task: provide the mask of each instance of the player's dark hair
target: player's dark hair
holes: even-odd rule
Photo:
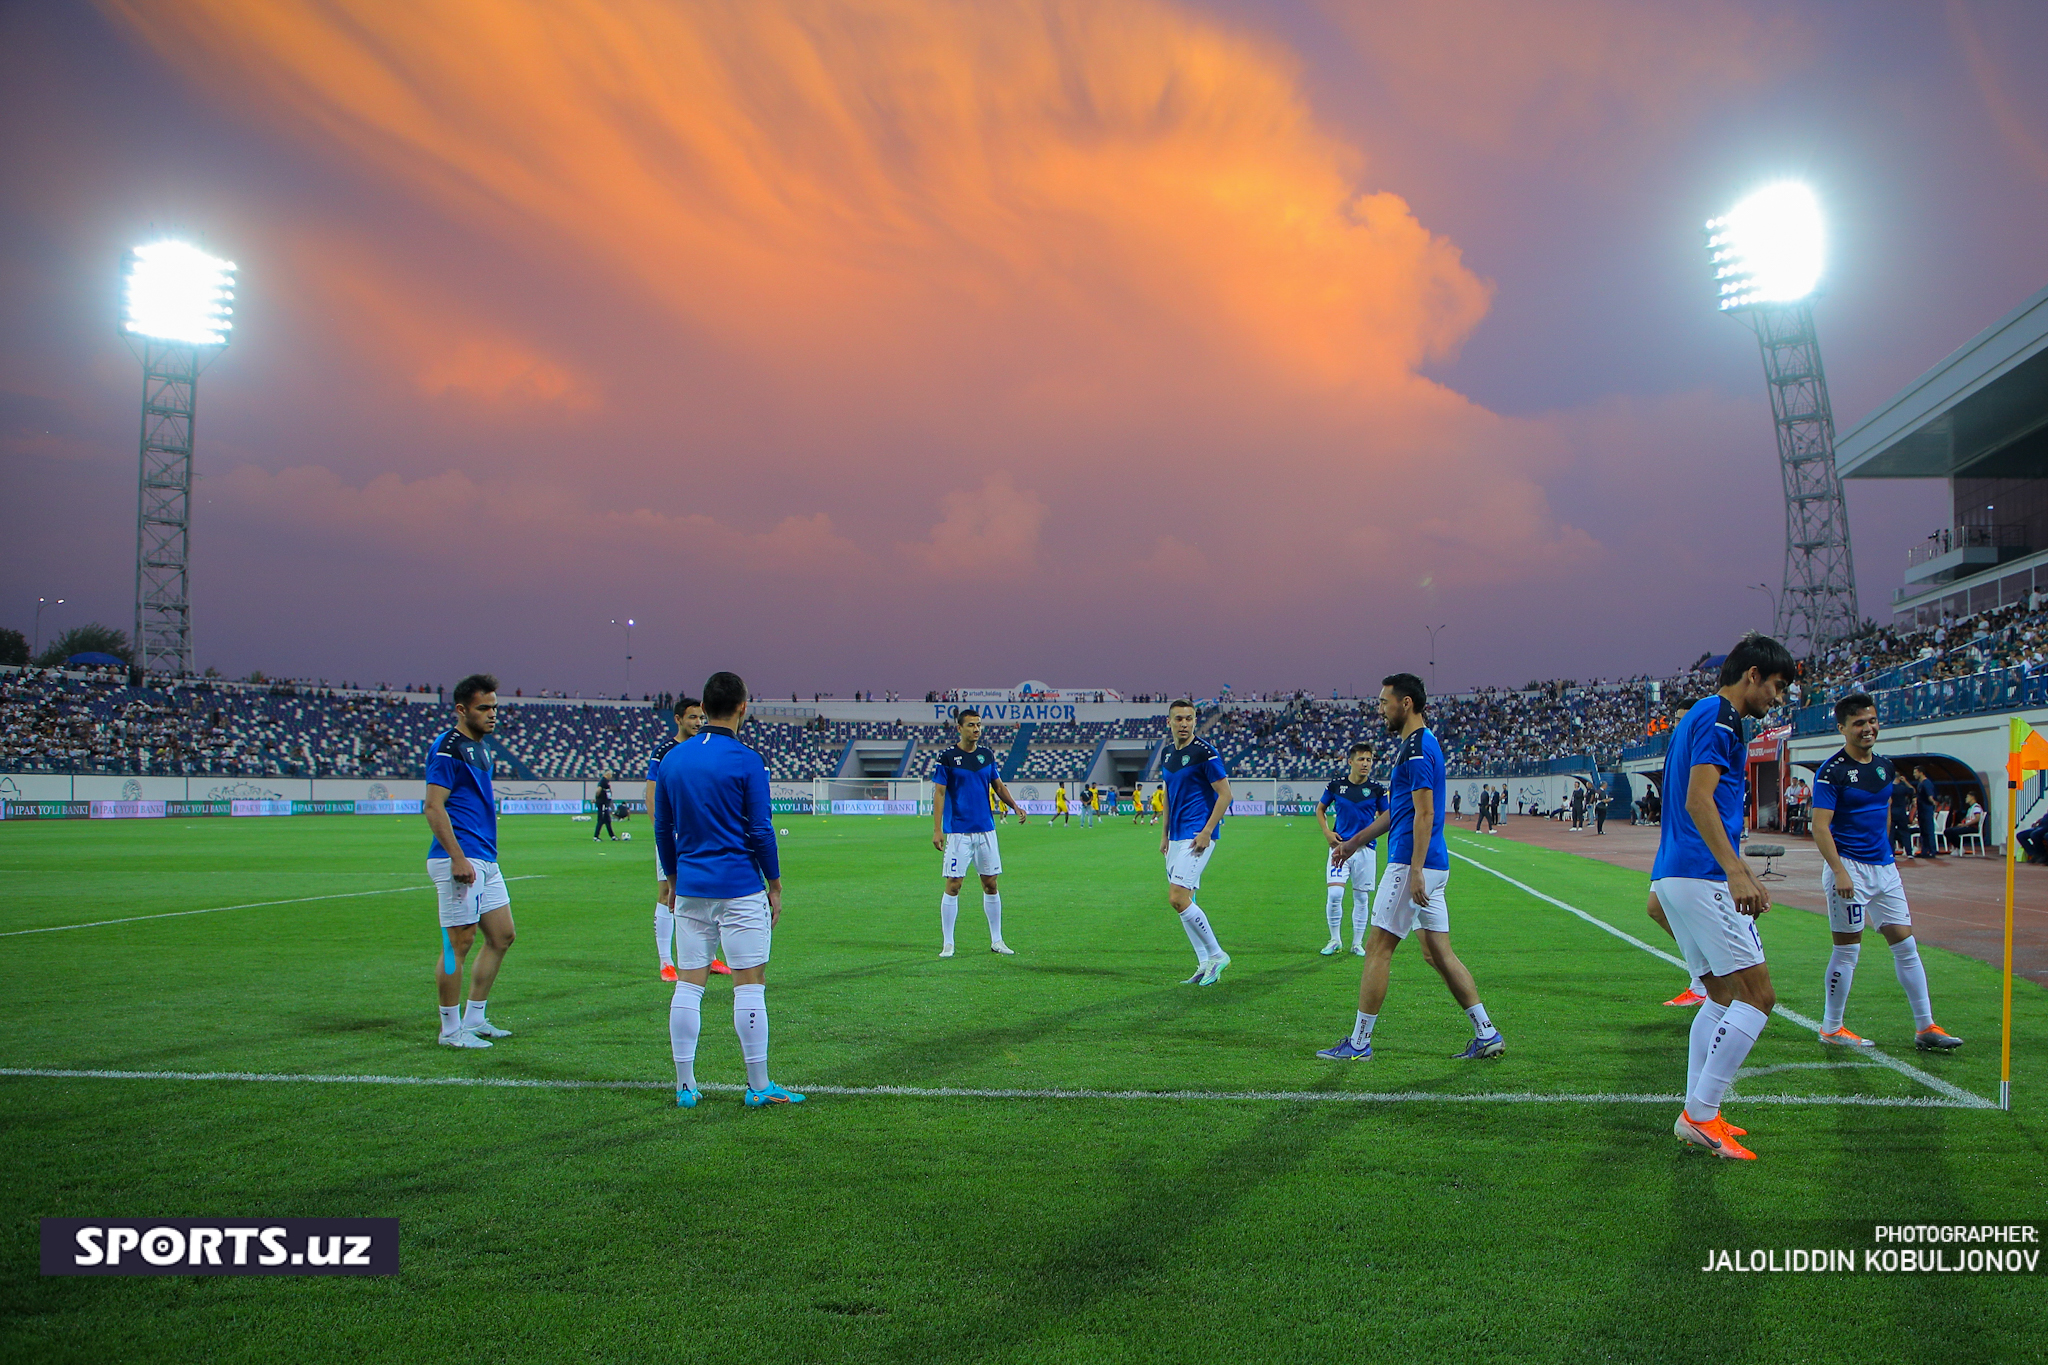
[[[1169,706],[1169,715],[1173,710],[1181,709],[1196,710],[1195,703],[1191,700],[1183,698],[1174,700]]]
[[[976,708],[969,707],[958,709],[954,714],[956,727],[964,723],[967,718],[972,717],[978,720],[982,717]]]
[[[692,707],[701,707],[703,704],[699,698],[684,696],[678,698],[673,707],[673,715],[679,719]]]
[[[1782,677],[1790,681],[1797,677],[1797,664],[1787,648],[1776,639],[1757,633],[1751,633],[1743,638],[1725,657],[1719,673],[1719,686],[1726,687],[1738,682],[1754,667],[1762,678]]]
[[[1347,759],[1360,753],[1372,753],[1373,749],[1370,743],[1363,741],[1359,741],[1352,744],[1346,751]]]
[[[1420,714],[1426,710],[1427,700],[1424,685],[1419,677],[1410,673],[1398,673],[1383,678],[1382,685],[1393,689],[1396,697],[1407,697],[1412,701],[1415,711]]]
[[[1846,695],[1837,701],[1834,708],[1835,719],[1838,726],[1848,720],[1852,716],[1867,710],[1876,711],[1877,704],[1871,695],[1860,691]]]
[[[455,705],[466,706],[477,695],[483,693],[495,693],[498,689],[498,682],[493,675],[479,673],[467,676],[456,684],[452,694]]]
[[[745,683],[736,673],[721,671],[710,676],[704,684],[703,703],[707,719],[716,721],[728,719],[736,714],[749,697]]]

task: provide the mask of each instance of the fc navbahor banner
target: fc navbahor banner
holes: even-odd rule
[[[40,1219],[41,1274],[71,1276],[211,1275],[391,1275],[400,1273],[398,1218],[201,1219],[102,1219],[53,1217]]]

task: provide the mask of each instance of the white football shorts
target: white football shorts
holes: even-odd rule
[[[1189,890],[1198,890],[1203,872],[1216,849],[1216,842],[1212,839],[1207,848],[1198,855],[1193,852],[1194,839],[1169,840],[1166,848],[1165,861],[1168,884],[1184,887]]]
[[[436,889],[439,905],[439,924],[445,928],[462,927],[476,924],[484,913],[509,905],[509,895],[497,862],[474,859],[469,860],[476,876],[467,885],[454,881],[451,858],[428,858],[426,865],[428,874]]]
[[[1323,869],[1327,885],[1349,885],[1358,893],[1370,899],[1373,891],[1377,873],[1375,849],[1368,847],[1359,850],[1342,864],[1333,866],[1326,855],[1323,860]]]
[[[726,965],[736,969],[764,966],[769,960],[772,932],[770,908],[765,890],[747,896],[732,898],[676,897],[674,907],[676,930],[676,966],[681,970],[700,970],[709,967],[722,941]]]
[[[1370,920],[1371,925],[1404,939],[1417,928],[1435,932],[1449,933],[1446,892],[1449,870],[1421,869],[1428,905],[1419,907],[1410,897],[1410,878],[1416,870],[1409,865],[1390,863],[1379,885]]]
[[[943,859],[942,876],[946,878],[964,878],[971,870],[985,876],[996,876],[1002,871],[997,834],[992,830],[973,833],[947,833]]]
[[[1845,895],[1837,885],[1831,868],[1823,864],[1822,885],[1827,901],[1830,926],[1835,933],[1853,933],[1888,925],[1910,926],[1911,920],[1899,873],[1895,864],[1872,865],[1844,858],[1852,884]]]
[[[1766,961],[1754,917],[1739,912],[1725,882],[1698,878],[1667,877],[1653,881],[1651,888],[1663,909],[1689,970],[1695,975],[1725,976]]]

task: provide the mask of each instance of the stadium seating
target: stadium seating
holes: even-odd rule
[[[0,668],[0,771],[233,776],[419,776],[427,744],[449,721],[446,707],[409,701],[399,692],[338,689],[300,682],[253,684],[212,680],[137,688],[117,669],[88,673]],[[1919,629],[1881,628],[1836,646],[1817,662],[1783,715],[1804,735],[1832,729],[1831,700],[1852,688],[1874,692],[1885,724],[2048,704],[2048,612],[2016,605]],[[1603,766],[1650,751],[1645,731],[1713,689],[1705,655],[1693,668],[1655,683],[1646,678],[1583,684],[1564,679],[1432,698],[1430,716],[1453,774],[1514,774],[1580,756]],[[1370,738],[1385,758],[1388,748],[1373,700],[1326,701],[1298,691],[1277,707],[1228,702],[1203,708],[1202,731],[1239,775],[1303,779],[1337,771],[1352,740]],[[507,698],[497,737],[534,777],[586,781],[601,772],[637,779],[649,753],[673,731],[666,707]],[[909,775],[921,778],[954,735],[948,726],[756,717],[745,733],[777,780],[800,781],[832,775],[849,741],[916,739]],[[1104,739],[1156,739],[1164,730],[1158,716],[1034,725],[1026,757],[1008,776],[1020,781],[1078,780]],[[1016,730],[992,725],[983,740],[1007,760]]]

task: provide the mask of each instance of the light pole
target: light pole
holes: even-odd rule
[[[236,266],[183,242],[162,239],[133,249],[127,261],[123,334],[143,362],[133,651],[140,670],[182,676],[192,672],[192,630],[189,579],[190,500],[198,376],[229,341]]]
[[[34,642],[31,649],[31,663],[39,650],[40,630],[40,614],[46,605],[60,605],[65,603],[66,599],[49,599],[39,598],[34,617]]]
[[[615,619],[610,624],[622,627],[625,633],[625,643],[626,647],[624,677],[623,700],[630,700],[630,668],[632,660],[631,645],[631,632],[635,622],[631,617],[623,621]]]
[[[1447,627],[1444,623],[1433,627],[1424,626],[1429,638],[1429,665],[1431,670],[1430,683],[1430,692],[1433,697],[1437,689],[1435,674],[1435,639],[1438,632]]]
[[[1771,602],[1772,610],[1773,630],[1777,629],[1777,599],[1776,595],[1766,582],[1747,586],[1752,590],[1763,592]]]
[[[1811,189],[1794,181],[1762,186],[1705,227],[1719,290],[1719,308],[1745,322],[1759,341],[1780,456],[1786,527],[1782,594],[1774,600],[1773,634],[1789,645],[1799,641],[1805,654],[1820,654],[1830,642],[1853,635],[1860,621],[1845,501],[1834,461],[1835,428],[1811,307],[1824,265],[1824,233],[1819,204]]]

